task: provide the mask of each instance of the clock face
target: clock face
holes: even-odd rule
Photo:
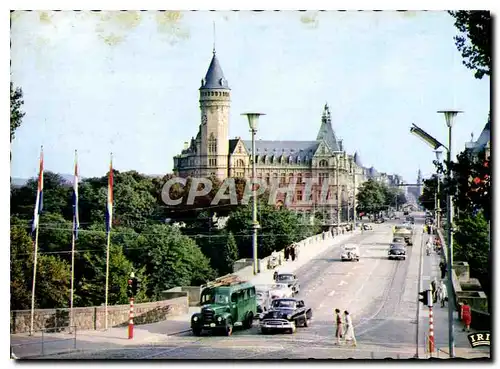
[[[204,126],[207,122],[207,117],[208,116],[204,115],[202,117],[202,123]]]

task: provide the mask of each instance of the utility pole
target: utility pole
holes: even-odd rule
[[[338,154],[336,157],[336,177],[337,197],[337,234],[338,234],[340,230],[341,212],[342,201],[341,198],[340,175],[340,162]]]

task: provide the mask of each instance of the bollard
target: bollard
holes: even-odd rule
[[[435,348],[434,334],[433,319],[433,303],[432,299],[433,297],[431,293],[429,293],[430,297],[429,302],[429,352],[432,357],[433,352],[434,354]]]
[[[128,327],[128,339],[133,339],[133,331],[134,325],[133,321],[134,313],[133,314],[134,299],[132,296],[130,299],[129,324]]]

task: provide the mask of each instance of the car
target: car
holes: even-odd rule
[[[363,229],[364,230],[373,230],[373,227],[369,224],[365,223],[362,225]]]
[[[405,237],[400,237],[398,236],[393,238],[392,243],[405,244],[406,244],[406,242],[404,238]]]
[[[256,287],[256,291],[257,309],[257,313],[260,314],[265,312],[269,310],[271,305],[272,298],[269,289],[262,289],[257,286]]]
[[[346,244],[342,246],[341,255],[341,260],[344,261],[346,260],[351,261],[359,261],[360,255],[359,246],[355,244]]]
[[[272,300],[282,298],[292,298],[294,295],[293,291],[287,284],[281,283],[274,283],[276,284],[271,284],[269,288],[270,295]]]
[[[310,325],[312,317],[312,309],[306,306],[303,300],[299,300],[292,298],[286,299],[275,299],[272,303],[271,308],[267,313],[261,314],[260,325],[261,333],[264,334],[270,333],[274,331],[287,331],[290,333],[294,333],[299,326],[307,327]]]
[[[292,289],[294,295],[299,293],[300,291],[300,284],[298,279],[295,274],[289,273],[278,273],[276,277],[276,283],[284,284],[288,285],[288,287]]]
[[[377,218],[379,219],[376,219],[374,223],[377,224],[381,224],[385,222],[386,221],[382,218]]]
[[[405,260],[406,258],[406,245],[404,244],[398,243],[394,243],[390,245],[390,248],[388,254],[388,259],[401,259]]]

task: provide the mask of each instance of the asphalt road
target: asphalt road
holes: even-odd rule
[[[232,337],[203,336],[195,337],[188,333],[168,338],[153,345],[85,353],[75,353],[60,356],[61,358],[124,359],[286,359],[369,358],[374,359],[395,358],[411,358],[415,353],[418,268],[420,262],[421,226],[416,224],[417,235],[414,247],[408,247],[407,260],[387,260],[393,222],[375,226],[375,231],[367,231],[352,238],[349,243],[359,243],[361,256],[360,262],[341,262],[340,257],[340,247],[334,247],[311,261],[296,271],[301,285],[301,293],[297,296],[313,309],[313,321],[309,328],[298,328],[295,334],[260,335],[257,325],[249,330],[235,330]],[[335,308],[349,311],[352,317],[358,343],[357,347],[335,346],[333,319]]]

